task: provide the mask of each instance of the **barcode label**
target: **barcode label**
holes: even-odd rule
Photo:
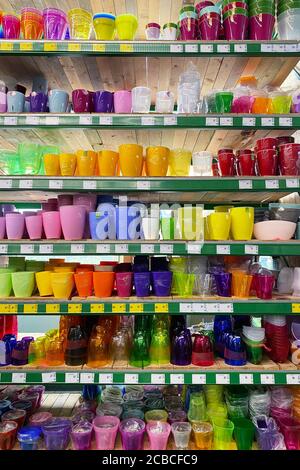
[[[165,384],[165,374],[151,374],[151,384],[158,385]]]
[[[49,244],[47,245],[40,245],[39,248],[39,253],[42,254],[52,254],[53,252],[53,245],[49,245]]]
[[[99,384],[104,384],[102,385],[108,384],[112,384],[113,382],[113,374],[99,374]]]
[[[251,180],[239,180],[239,189],[244,190],[252,190],[253,184]]]
[[[275,382],[275,378],[274,374],[261,374],[261,384],[264,385],[273,385]]]
[[[45,383],[56,383],[56,372],[51,372],[47,373],[42,373],[42,382]]]
[[[216,253],[219,255],[230,255],[230,245],[217,245],[216,249]]]
[[[49,189],[58,190],[62,189],[63,187],[63,181],[61,180],[50,180],[49,183]]]
[[[266,189],[279,189],[279,180],[267,180],[266,179],[265,184]]]
[[[245,245],[245,255],[258,255],[259,253],[259,249],[258,245]]]
[[[220,53],[230,53],[230,45],[228,44],[219,44],[221,45],[217,45],[217,52]]]
[[[185,52],[188,53],[198,53],[199,49],[198,48],[198,44],[189,44],[185,46]]]
[[[80,116],[79,119],[79,124],[82,125],[91,125],[92,123],[92,116],[86,115],[88,116]]]
[[[182,374],[171,374],[170,377],[170,383],[173,384],[184,384],[184,375]]]
[[[253,384],[253,374],[240,374],[239,376],[239,380],[240,384],[245,384],[249,385]]]
[[[298,188],[299,186],[299,179],[287,179],[286,182],[286,187],[289,188]]]
[[[128,244],[117,244],[119,245],[115,245],[115,252],[118,253],[124,253],[124,254],[128,253]]]
[[[213,53],[213,45],[211,44],[202,44],[201,43],[200,48],[201,53]]]
[[[95,181],[83,181],[83,189],[88,190],[96,190],[97,188],[97,182]]]
[[[197,385],[202,385],[206,384],[206,375],[204,374],[192,374],[192,384]]]
[[[213,126],[218,127],[219,125],[219,118],[209,117],[207,117],[206,120],[206,126]]]
[[[182,53],[183,51],[183,45],[180,44],[176,45],[178,44],[174,44],[170,45],[170,52],[175,53]]]
[[[167,116],[165,117],[164,118],[164,126],[177,126],[177,116]]]
[[[275,125],[275,119],[273,118],[261,118],[261,125],[264,127],[274,127]]]
[[[22,255],[23,254],[34,254],[34,245],[30,245],[26,244],[25,245],[21,245],[20,250]]]
[[[68,383],[79,383],[79,373],[65,373],[65,382]]]
[[[230,384],[230,375],[228,374],[216,374],[216,384],[228,384],[226,385]]]
[[[125,384],[138,384],[139,382],[139,378],[138,374],[125,374],[124,380]]]
[[[96,249],[97,253],[101,254],[106,253],[104,254],[109,254],[111,251],[111,246],[108,244],[100,244],[102,245],[97,245]]]
[[[254,117],[247,117],[242,119],[242,125],[245,127],[255,127],[256,125],[256,118]]]
[[[58,126],[60,122],[60,118],[57,116],[46,116],[45,120],[45,124],[51,126]]]
[[[149,181],[138,181],[137,184],[137,189],[140,190],[145,190],[147,191],[151,189],[151,182]]]
[[[147,244],[147,245],[142,244],[141,247],[141,253],[148,254],[153,254],[155,250],[155,249],[154,245]]]
[[[39,126],[40,124],[40,118],[37,116],[27,116],[26,119],[26,125]]]
[[[193,311],[193,304],[189,303],[181,303],[180,306],[180,313],[192,313]]]
[[[4,125],[7,126],[17,126],[18,121],[17,118],[18,117],[10,116],[6,116],[8,117],[4,117]]]
[[[93,373],[81,373],[80,376],[80,383],[85,384],[94,384],[95,378],[95,374]]]
[[[232,127],[233,125],[233,118],[229,117],[223,117],[225,118],[220,118],[220,124],[221,126],[225,126],[228,127],[226,126]]]
[[[77,244],[73,245],[72,243],[71,248],[71,253],[73,254],[84,253],[85,249],[85,246],[82,244]]]
[[[26,383],[26,373],[12,373],[12,383],[18,383],[16,384]]]
[[[234,51],[237,53],[247,53],[247,44],[235,44],[234,47]]]
[[[4,180],[0,180],[0,188],[3,189],[8,189],[12,188],[12,180],[6,179],[2,179]]]
[[[102,125],[112,125],[113,123],[113,117],[111,116],[100,116],[99,119],[99,124]]]
[[[33,181],[31,180],[20,180],[19,184],[19,188],[22,189],[32,189],[33,185]]]
[[[141,120],[141,125],[144,126],[154,126],[155,124],[155,119],[154,117],[150,117],[146,116],[147,117],[142,117]]]
[[[163,244],[161,244],[160,247],[160,253],[163,254],[172,254],[173,252],[173,245]]]

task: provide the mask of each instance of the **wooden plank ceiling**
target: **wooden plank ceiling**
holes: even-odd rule
[[[73,89],[84,88],[91,90],[106,89],[112,91],[131,88],[138,85],[146,85],[152,89],[154,103],[156,90],[170,90],[177,94],[177,85],[179,76],[189,62],[190,58],[166,58],[72,57],[0,57],[0,79],[4,80],[12,90],[17,82],[25,85],[30,94],[33,77],[39,75],[47,78],[51,89],[57,88],[67,90],[70,94]],[[80,148],[100,150],[104,148],[117,149],[120,143],[137,142],[145,146],[152,145],[165,145],[172,148],[184,147],[193,151],[208,150],[216,153],[220,146],[246,147],[253,142],[253,136],[246,135],[238,131],[225,131],[172,130],[162,131],[71,130],[55,131],[57,130],[12,131],[0,130],[0,147],[14,148],[20,141],[29,140],[46,143],[59,143],[64,151],[72,151]],[[234,87],[242,75],[254,74],[258,78],[259,86],[280,86],[296,64],[297,59],[263,58],[228,58],[193,59],[202,76],[202,96],[213,89],[226,89]],[[109,12],[115,14],[129,12],[137,15],[139,19],[138,39],[144,39],[145,25],[150,21],[158,22],[162,25],[170,21],[177,21],[180,8],[183,0],[40,0],[0,0],[0,9],[20,11],[23,6],[34,6],[41,9],[47,6],[62,8],[66,11],[71,8],[80,6],[94,12]],[[258,132],[255,137],[266,136],[268,132]]]

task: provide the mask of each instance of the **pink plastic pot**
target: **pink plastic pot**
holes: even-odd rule
[[[180,21],[180,28],[181,40],[193,40],[197,39],[197,20],[193,18],[184,18],[184,19]]]
[[[246,39],[248,30],[248,24],[249,20],[247,16],[236,14],[225,19],[223,22],[225,33],[225,39],[228,40],[242,40]]]
[[[20,19],[17,15],[9,14],[4,14],[3,17],[3,28],[4,38],[7,39],[19,39],[20,35]]]
[[[127,272],[123,273],[116,273],[116,281],[117,295],[120,297],[130,297],[132,292],[133,282],[133,273],[131,272]]]
[[[217,40],[219,37],[220,28],[221,24],[221,18],[219,14],[217,17],[212,17],[208,14],[201,17],[201,21],[199,22],[199,26],[200,36],[202,40]]]
[[[62,229],[65,240],[80,240],[83,238],[86,221],[86,207],[77,205],[76,206],[70,205],[72,206],[64,206],[59,208]]]
[[[24,234],[25,224],[25,218],[23,214],[15,213],[9,213],[11,214],[6,214],[5,218],[6,220],[6,226],[7,238],[10,240],[21,240]]]
[[[43,226],[45,234],[47,239],[60,239],[61,237],[61,224],[60,215],[59,211],[51,211],[49,212],[43,212],[42,214]]]
[[[36,215],[34,216],[29,216],[25,218],[26,229],[29,237],[32,240],[39,240],[42,238],[43,226],[42,216],[40,215]]]
[[[272,14],[264,13],[256,16],[250,17],[250,25],[249,30],[250,40],[271,40],[275,23],[275,18]]]
[[[132,109],[132,96],[131,91],[123,90],[114,93],[114,109],[115,113],[119,114],[123,113],[127,114],[131,113]]]
[[[0,217],[0,238],[1,240],[5,238],[6,234],[6,221],[5,217]]]

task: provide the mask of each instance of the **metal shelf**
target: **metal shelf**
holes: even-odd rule
[[[25,55],[29,56],[38,55],[43,55],[56,56],[67,55],[122,56],[138,56],[199,57],[222,56],[240,56],[245,57],[254,56],[267,57],[265,56],[278,57],[298,57],[300,54],[299,41],[229,41],[157,41],[78,41],[74,40],[66,41],[55,41],[5,40],[0,40],[0,55]]]

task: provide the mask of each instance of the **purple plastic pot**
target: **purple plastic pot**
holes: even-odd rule
[[[121,435],[121,437],[123,450],[143,450],[143,440],[145,429],[145,424],[142,420],[134,418],[130,418],[121,422],[119,430]]]
[[[25,225],[25,218],[23,214],[16,213],[12,213],[10,214],[6,214],[5,218],[6,220],[6,226],[7,238],[10,240],[18,240],[22,239],[24,233]]]
[[[116,281],[117,295],[120,297],[130,297],[132,293],[133,277],[133,273],[131,272],[118,272],[120,273],[116,273]]]
[[[221,297],[230,297],[231,295],[231,287],[232,277],[231,273],[216,273],[218,274],[214,274],[215,279],[217,288],[217,295]]]
[[[203,40],[217,40],[219,37],[220,28],[221,24],[221,17],[212,17],[208,14],[202,17],[200,23],[199,21],[199,26],[200,38]]]
[[[74,450],[89,450],[91,446],[91,440],[92,436],[93,426],[91,423],[87,422],[80,422],[72,428],[71,434],[71,438]]]
[[[169,271],[162,271],[160,272],[152,272],[152,280],[153,292],[155,296],[162,297],[166,297],[170,296],[171,291],[172,279],[172,275],[173,273]]]
[[[193,40],[197,39],[197,20],[193,18],[184,18],[184,19],[180,21],[180,28],[181,40]]]
[[[99,90],[94,93],[94,111],[97,113],[113,113],[114,111],[114,94],[110,92],[103,90]]]
[[[42,92],[32,92],[30,96],[30,112],[34,113],[38,113],[42,112],[45,113],[47,109],[48,97],[48,95]]]
[[[72,424],[70,420],[63,418],[53,418],[47,423],[42,427],[42,429],[44,436],[45,443],[47,450],[65,450],[67,447],[69,441],[69,437]]]
[[[87,90],[83,89],[77,89],[72,92],[72,99],[73,109],[75,113],[80,113],[89,112],[90,102],[90,98],[89,93]]]
[[[249,18],[250,20],[249,34],[251,40],[271,40],[275,23],[275,17],[271,14],[267,13],[263,13]]]
[[[134,278],[135,292],[137,297],[146,297],[150,296],[151,276],[150,272],[135,272],[134,274]]]
[[[242,40],[246,39],[248,30],[249,19],[247,16],[236,14],[225,19],[223,22],[225,33],[225,40]]]
[[[68,25],[67,22],[67,16],[64,11],[58,9],[52,8],[47,8],[43,10],[44,35],[44,39],[57,40],[61,40],[65,39],[66,34]]]

